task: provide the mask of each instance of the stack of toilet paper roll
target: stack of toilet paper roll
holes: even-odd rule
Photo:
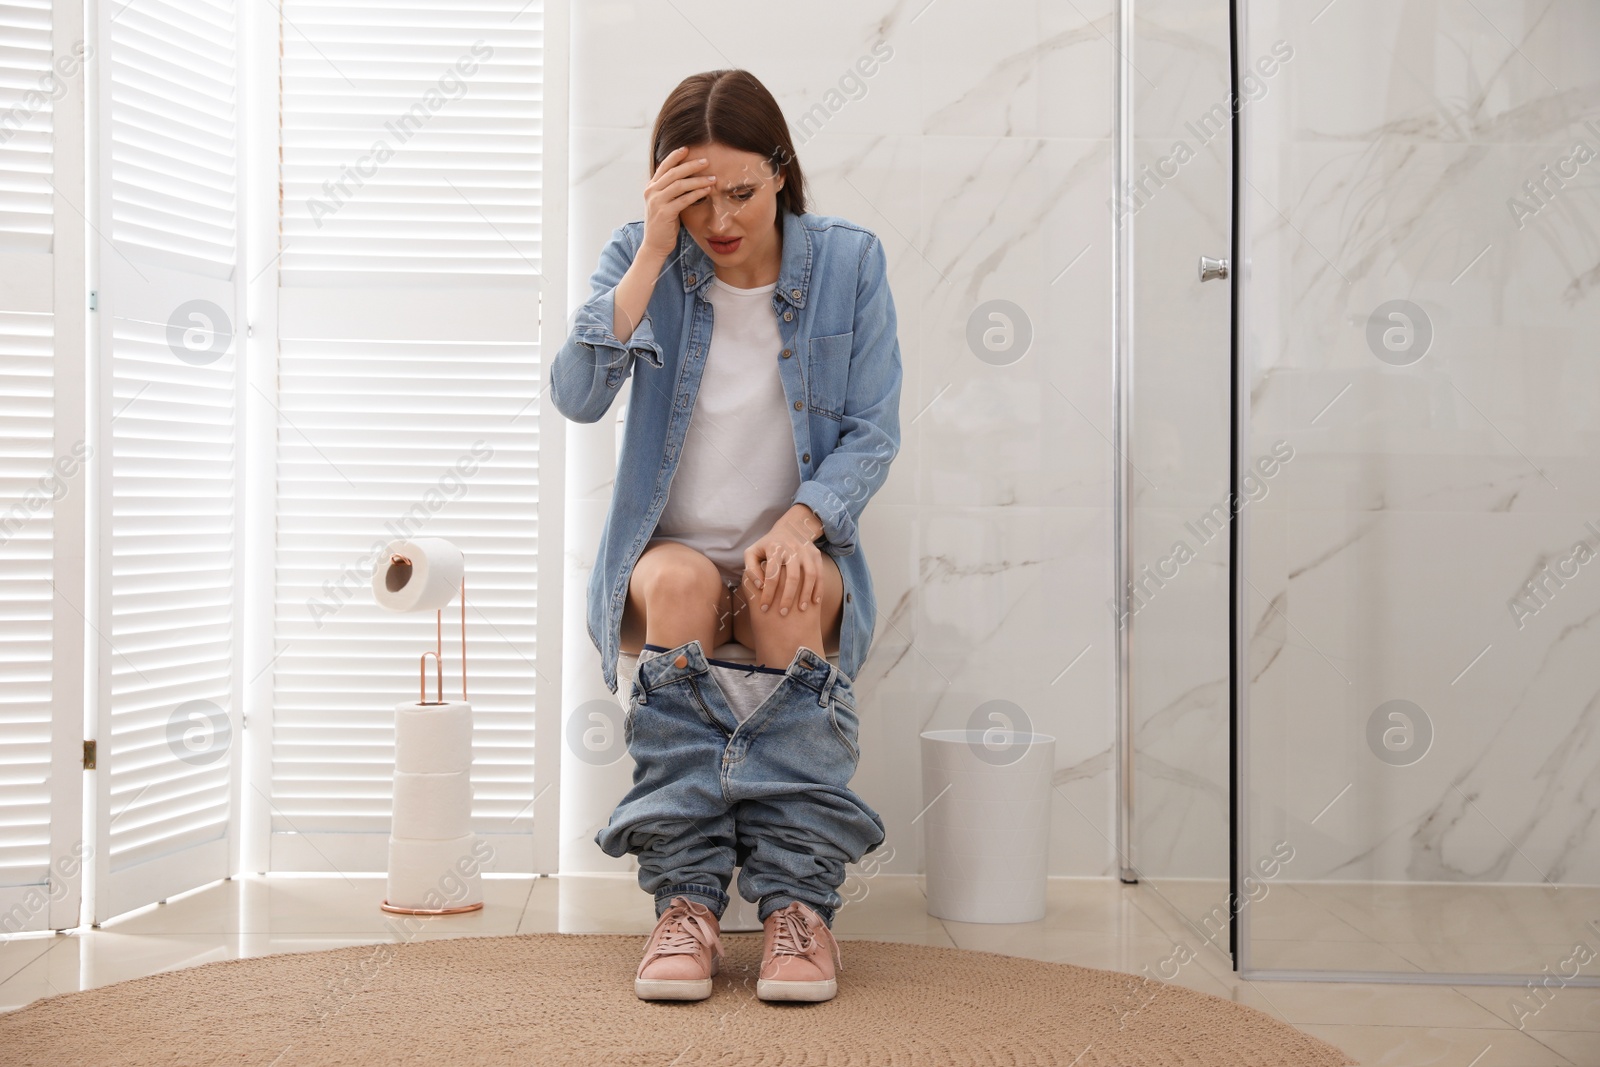
[[[483,903],[478,857],[474,856],[475,837],[471,830],[472,707],[465,701],[449,701],[443,704],[402,703],[396,706],[395,774],[386,902],[389,907],[426,911],[464,909]]]
[[[385,910],[411,912],[454,912],[482,908],[481,863],[471,825],[472,708],[464,698],[445,702],[437,691],[434,703],[404,702],[395,706],[395,773]],[[464,563],[462,551],[446,539],[418,538],[390,543],[374,569],[372,588],[378,605],[396,612],[438,611],[450,603],[462,586]]]

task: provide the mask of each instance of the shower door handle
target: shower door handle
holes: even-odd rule
[[[1227,279],[1229,275],[1229,260],[1200,256],[1198,270],[1200,282],[1204,282],[1215,279]]]

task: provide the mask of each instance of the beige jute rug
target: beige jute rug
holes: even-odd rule
[[[1180,986],[1122,973],[979,952],[873,941],[842,940],[838,996],[824,1004],[768,1004],[753,996],[761,945],[758,934],[724,936],[725,961],[711,999],[697,1002],[642,1002],[631,991],[644,941],[643,936],[533,934],[388,943],[211,963],[39,1001],[0,1018],[0,1060],[9,1065],[310,1065],[315,1064],[582,1065],[923,1065],[1012,1064],[1088,1067],[1342,1067],[1352,1062],[1336,1048],[1250,1008]]]

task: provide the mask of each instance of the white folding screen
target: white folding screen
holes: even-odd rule
[[[0,162],[6,179],[0,187],[0,246],[9,258],[18,253],[49,254],[52,240],[52,151],[53,57],[51,0],[21,0],[0,4],[0,142]],[[13,303],[13,287],[26,282],[23,275],[8,272],[6,290],[8,304]]]
[[[0,3],[0,648],[0,935],[77,926],[83,863],[90,853],[80,833],[82,808],[84,533],[86,465],[93,451],[84,437],[82,378],[85,301],[82,217],[84,40],[81,9],[45,0]]]
[[[533,801],[548,783],[534,781],[534,701],[541,682],[535,636],[539,605],[536,563],[540,541],[539,376],[542,151],[543,4],[521,0],[483,0],[466,8],[421,2],[285,0],[281,9],[281,211],[277,276],[277,448],[270,825],[272,870],[384,870],[393,766],[393,705],[418,698],[418,655],[435,646],[435,616],[390,614],[374,605],[369,583],[378,552],[388,541],[413,536],[446,537],[464,549],[467,567],[468,685],[475,712],[473,829],[495,849],[491,871],[551,869],[536,856]],[[454,602],[444,616],[445,698],[460,697],[460,606]]]
[[[237,871],[242,789],[266,807],[258,854],[272,870],[381,870],[388,822],[392,705],[416,692],[416,655],[433,644],[433,618],[379,614],[365,588],[375,545],[406,535],[447,536],[467,550],[471,695],[476,713],[474,828],[494,846],[498,871],[554,869],[553,796],[534,809],[555,779],[555,746],[533,747],[534,697],[543,685],[550,716],[559,657],[534,641],[560,617],[535,575],[541,520],[559,543],[559,501],[541,496],[539,450],[544,70],[544,4],[290,3],[267,14],[283,51],[261,103],[280,124],[281,171],[253,187],[280,230],[244,258],[240,14],[231,0],[152,0],[98,6],[88,33],[74,0],[0,2],[0,658],[0,934],[77,925],[84,871],[91,871],[95,922]],[[245,401],[261,409],[274,466],[251,499],[272,534],[247,565]],[[261,599],[271,650],[245,679],[241,669],[246,587]],[[246,367],[245,291],[263,277],[273,296],[254,350],[268,367]],[[262,729],[254,781],[243,782],[244,689],[266,694],[248,726]],[[446,620],[446,696],[460,692],[456,605]],[[98,767],[84,778],[85,737],[97,743]]]
[[[239,358],[233,323],[239,321],[236,13],[231,0],[140,0],[100,6],[96,182],[99,240],[93,247],[98,296],[97,431],[102,453],[98,491],[98,771],[94,799],[97,918],[108,917],[230,874],[238,809],[240,590],[238,527],[242,496],[238,470]]]

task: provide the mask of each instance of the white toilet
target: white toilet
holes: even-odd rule
[[[758,917],[758,903],[743,900],[737,888],[740,869],[735,867],[729,889],[730,900],[719,923],[720,929],[725,932],[761,931],[763,927]],[[617,667],[618,675],[617,699],[626,708],[630,696],[638,661],[636,654],[619,650]],[[754,663],[754,651],[736,640],[719,645],[707,658],[742,663]],[[825,658],[835,667],[839,667],[839,656],[837,652]]]

